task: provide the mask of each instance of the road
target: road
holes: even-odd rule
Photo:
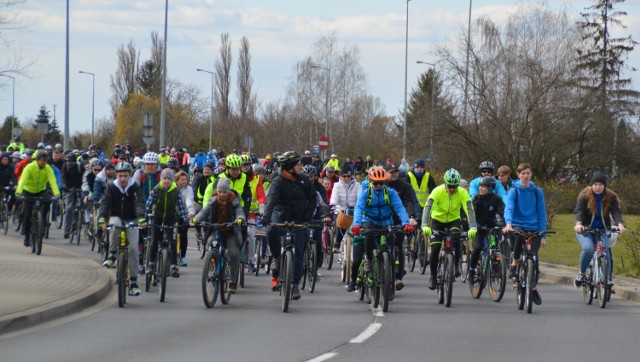
[[[290,302],[290,313],[281,313],[279,295],[269,290],[270,279],[264,275],[247,277],[246,287],[233,296],[229,305],[218,304],[212,309],[206,309],[202,301],[200,283],[202,261],[196,255],[195,250],[189,250],[189,267],[181,268],[181,278],[168,280],[166,303],[160,303],[156,289],[135,298],[130,296],[124,309],[117,308],[115,288],[105,302],[75,316],[0,338],[1,361],[177,361],[223,360],[228,361],[298,361],[311,359],[336,361],[429,360],[459,361],[471,358],[482,361],[520,360],[525,361],[564,361],[605,360],[635,361],[640,353],[640,307],[636,303],[614,300],[605,309],[584,305],[580,291],[564,286],[541,282],[540,287],[543,304],[535,307],[532,315],[516,310],[515,293],[509,289],[501,303],[492,303],[485,294],[478,300],[472,299],[465,284],[455,282],[452,308],[437,304],[436,293],[426,289],[426,276],[409,272],[405,278],[406,288],[398,293],[387,313],[372,310],[339,284],[337,271],[321,270],[322,278],[312,295],[303,291],[302,300]],[[56,231],[45,244],[57,246],[96,260],[98,255],[89,251],[88,245],[71,245]]]

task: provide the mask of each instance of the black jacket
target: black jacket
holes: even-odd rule
[[[314,211],[317,205],[317,198],[314,190],[307,177],[299,177],[294,180],[290,180],[279,174],[272,181],[269,187],[265,211],[263,218],[266,222],[271,222],[272,215],[274,211],[279,214],[280,218],[276,221],[283,221],[301,223],[310,222]]]
[[[504,220],[504,204],[501,197],[492,192],[486,195],[476,194],[472,200],[477,225],[479,225],[491,228],[496,226],[500,226],[496,217],[498,214],[500,218],[500,222]]]
[[[78,162],[70,163],[66,161],[61,170],[61,178],[63,186],[70,189],[75,188],[80,189],[82,185],[83,177],[83,170]]]
[[[137,183],[130,179],[126,189],[122,190],[112,182],[109,182],[103,195],[100,202],[99,214],[99,218],[107,219],[111,216],[119,217],[125,221],[137,220],[145,216],[145,204],[143,191]]]
[[[7,166],[0,164],[0,186],[5,187],[11,185],[17,186],[17,177],[15,171],[14,165],[8,162]],[[9,153],[3,153],[0,157],[1,158],[9,157]]]
[[[402,202],[409,217],[416,217],[415,208],[415,197],[414,192],[410,184],[406,182],[400,180],[392,181],[387,182],[388,186],[394,189],[398,194]],[[394,212],[393,215],[394,220],[394,224],[401,224],[400,219]]]

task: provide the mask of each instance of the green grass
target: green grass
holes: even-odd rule
[[[581,248],[573,231],[574,221],[574,214],[561,214],[556,216],[551,229],[557,233],[549,236],[547,242],[547,247],[540,250],[539,255],[542,262],[578,267]],[[640,265],[634,262],[631,254],[620,238],[617,244],[612,250],[614,270],[614,274],[636,277],[640,277]],[[624,215],[625,226],[627,227],[627,232],[623,237],[628,238],[634,234],[640,234],[640,216],[634,215]]]

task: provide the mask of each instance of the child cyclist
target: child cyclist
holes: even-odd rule
[[[354,221],[351,227],[351,234],[355,236],[359,235],[361,227],[368,228],[381,228],[393,225],[393,211],[399,217],[406,233],[413,233],[413,226],[410,225],[409,217],[400,198],[395,190],[386,186],[385,182],[387,179],[386,171],[381,167],[372,167],[368,174],[368,184],[362,190],[359,195],[355,206],[354,217]],[[353,245],[353,260],[351,274],[351,278],[348,288],[349,293],[355,291],[356,287],[356,280],[359,266],[362,260],[363,252],[366,252],[367,258],[364,265],[365,272],[371,271],[371,266],[372,252],[374,248],[374,236],[366,235],[364,242],[364,251],[362,245]],[[389,248],[394,247],[391,244]]]
[[[461,230],[460,210],[463,209],[467,216],[470,228],[467,234],[469,239],[473,239],[476,234],[476,221],[471,200],[467,191],[463,188],[459,186],[461,178],[459,172],[452,168],[446,171],[444,175],[444,184],[437,187],[432,191],[428,198],[423,212],[422,221],[422,229],[426,238],[431,238],[432,230],[437,231],[442,231]],[[430,279],[429,289],[433,291],[436,287],[436,278],[439,255],[443,238],[443,235],[435,235],[431,240],[430,270],[431,274]],[[455,251],[455,273],[456,277],[460,275],[458,266],[458,262],[461,252],[461,248],[459,235],[454,235],[452,239]]]

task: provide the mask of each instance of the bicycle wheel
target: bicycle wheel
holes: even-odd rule
[[[231,294],[228,289],[228,283],[231,278],[231,270],[230,265],[227,258],[225,258],[222,266],[220,270],[221,275],[218,279],[220,299],[222,304],[226,305],[230,302]]]
[[[260,270],[262,266],[262,256],[263,258],[262,251],[262,238],[256,235],[255,240],[255,252],[254,256],[255,264],[255,270],[254,274],[255,276],[259,276]]]
[[[307,272],[309,284],[309,294],[314,292],[317,279],[316,277],[317,273],[317,244],[314,242],[309,243],[309,249],[308,254],[309,266]]]
[[[421,250],[419,255],[421,268],[421,274],[425,274],[426,271],[429,264],[428,242],[427,238],[423,236],[421,239],[420,246]]]
[[[525,298],[526,310],[528,314],[532,313],[533,302],[532,301],[532,295],[533,291],[532,290],[534,274],[534,263],[531,259],[526,262],[526,287]]]
[[[291,298],[292,287],[293,281],[294,265],[293,254],[291,250],[285,250],[282,260],[280,272],[285,274],[280,276],[282,282],[281,286],[282,302],[282,312],[288,312],[289,302]]]
[[[588,305],[592,304],[593,298],[593,289],[594,291],[593,282],[593,269],[592,264],[589,264],[585,274],[585,280],[582,285],[583,293],[583,298],[584,302]]]
[[[417,259],[420,254],[419,249],[421,241],[420,240],[424,238],[424,236],[421,231],[418,231],[409,241],[408,253],[407,258],[408,263],[410,272],[414,272],[416,264]]]
[[[159,288],[160,302],[164,302],[166,293],[166,285],[170,267],[168,259],[168,249],[164,248],[160,250],[157,263],[158,269],[160,287]]]
[[[2,224],[3,234],[7,236],[9,222],[8,213],[8,203],[4,202],[2,204],[2,208],[0,211],[2,214],[1,216],[2,220]]]
[[[483,289],[483,280],[486,276],[484,274],[484,270],[481,270],[481,268],[477,268],[477,282],[471,281],[473,280],[468,280],[467,282],[471,294],[474,299],[479,299],[482,293]]]
[[[520,310],[524,309],[525,302],[526,282],[526,270],[524,264],[521,263],[517,268],[516,286],[517,296],[517,308]]]
[[[470,257],[470,251],[468,245],[468,240],[464,239],[460,241],[461,245],[461,254],[458,260],[458,264],[459,270],[461,274],[461,280],[464,284],[467,281],[469,265]]]
[[[438,304],[444,304],[444,286],[445,264],[445,259],[444,254],[441,253],[438,263],[437,274],[436,278],[437,288],[436,287],[438,298]]]
[[[14,231],[19,232],[21,228],[22,224],[23,217],[22,212],[22,206],[18,207],[17,206],[12,216],[12,222],[14,230]]]
[[[42,210],[40,210],[37,215],[38,224],[37,225],[35,230],[37,230],[36,235],[35,243],[36,251],[35,249],[36,255],[41,255],[42,249],[43,238],[45,229],[45,221],[44,216],[42,212]]]
[[[244,251],[242,255],[245,257],[241,259],[241,263],[239,265],[239,276],[237,280],[240,282],[238,283],[241,288],[244,288],[245,278],[246,259],[248,255],[248,243],[245,242],[243,247]]]
[[[342,282],[348,284],[350,280],[351,266],[351,260],[352,240],[350,236],[346,235],[345,236],[342,241],[343,257],[343,261],[341,267],[341,278]]]
[[[95,225],[91,224],[90,223],[87,227],[88,237],[91,247],[90,251],[94,251],[97,243],[95,233]]]
[[[127,286],[127,273],[128,263],[127,259],[126,252],[119,252],[117,259],[117,271],[116,271],[118,290],[118,304],[120,308],[124,307],[126,302]]]
[[[56,214],[57,218],[56,227],[57,229],[61,229],[63,224],[64,214],[64,202],[62,198],[59,198],[58,202],[58,206],[56,209]]]
[[[206,256],[203,267],[201,284],[202,288],[202,294],[204,303],[207,308],[213,308],[216,302],[218,297],[220,284],[218,281],[217,272],[219,259],[214,251],[209,251]]]
[[[30,240],[31,252],[35,254],[37,247],[37,233],[39,229],[39,220],[37,216],[33,217],[33,213],[32,215],[31,228],[30,236]]]
[[[371,300],[371,304],[373,308],[377,308],[379,306],[380,302],[381,287],[380,274],[378,269],[379,265],[375,256],[372,262],[372,271],[368,273],[367,280],[371,280],[370,285],[370,289],[372,296]],[[378,252],[374,251],[374,255]],[[363,267],[363,264],[360,265]]]
[[[451,307],[452,298],[453,282],[455,278],[454,269],[454,259],[453,254],[446,254],[445,259],[444,287],[445,307]]]
[[[333,264],[334,254],[333,256],[334,235],[333,231],[328,227],[323,233],[323,238],[324,254],[325,260],[324,260],[327,270],[331,270]]]
[[[498,251],[494,255],[489,261],[489,273],[488,277],[489,281],[489,290],[491,298],[495,302],[500,302],[503,297],[505,292],[506,282],[506,265],[502,253]]]
[[[200,251],[200,257],[202,260],[205,256],[207,252],[208,239],[211,237],[212,237],[212,235],[208,235],[206,228],[204,231],[203,229],[202,246],[202,247]],[[214,235],[213,235],[214,238],[216,236]]]
[[[109,253],[109,249],[110,233],[106,230],[105,229],[102,233],[102,238],[101,238],[99,250],[101,258],[101,262],[107,259]]]
[[[82,233],[83,216],[84,212],[83,212],[82,208],[79,208],[77,212],[76,219],[76,242],[79,246]]]
[[[383,313],[388,311],[391,294],[393,292],[392,287],[394,278],[393,277],[393,268],[392,268],[388,252],[383,251],[378,259],[380,276],[380,282],[382,286],[381,291],[381,301]]]
[[[597,266],[598,270],[597,272],[599,276],[597,285],[596,286],[596,295],[600,308],[605,308],[607,301],[607,295],[610,290],[608,287],[609,274],[607,260],[603,255],[598,258],[598,262]]]
[[[308,253],[308,244],[304,246],[303,257],[303,264],[301,278],[301,282],[300,289],[303,290],[305,289],[307,280],[308,264],[308,257],[307,259]]]

